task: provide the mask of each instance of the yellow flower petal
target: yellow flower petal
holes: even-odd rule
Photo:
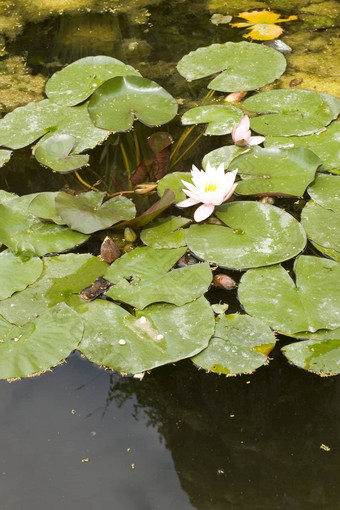
[[[236,16],[245,19],[251,24],[273,24],[290,21],[297,19],[297,16],[293,15],[286,18],[280,18],[281,15],[275,12],[266,10],[259,11],[249,11],[240,13]]]
[[[276,38],[280,36],[283,31],[282,27],[272,24],[255,24],[250,30],[247,34],[242,37],[249,38],[253,40],[271,40]]]

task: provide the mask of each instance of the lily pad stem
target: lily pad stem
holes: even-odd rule
[[[89,184],[84,180],[81,177],[78,172],[79,171],[75,171],[75,174],[80,183],[84,185],[86,187],[95,191],[99,191],[96,187]]]
[[[130,191],[132,189],[131,176],[131,170],[129,162],[126,151],[122,142],[120,142],[120,147],[122,154],[125,167],[128,177],[128,187]]]

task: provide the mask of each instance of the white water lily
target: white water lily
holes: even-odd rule
[[[187,207],[202,203],[202,205],[195,210],[194,217],[195,221],[199,222],[209,217],[213,212],[215,207],[228,200],[235,190],[237,184],[234,183],[237,174],[237,170],[225,173],[223,163],[216,168],[211,166],[208,162],[206,170],[199,170],[194,164],[191,171],[193,184],[189,182],[182,180],[187,189],[183,188],[184,192],[189,198],[176,204],[180,207]]]

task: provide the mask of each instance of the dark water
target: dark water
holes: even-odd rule
[[[116,507],[125,510],[183,510],[192,509],[207,510],[340,509],[340,377],[322,378],[290,366],[280,353],[279,343],[272,354],[273,362],[252,374],[229,379],[200,371],[188,362],[156,370],[141,381],[104,371],[74,353],[65,364],[42,376],[12,383],[0,382],[1,413],[0,442],[0,510],[62,509],[97,510]],[[211,43],[242,39],[228,26],[215,27],[208,21],[210,16],[197,2],[162,3],[151,8],[149,22],[142,24],[131,23],[131,15],[100,14],[52,16],[41,23],[27,23],[21,35],[8,44],[9,54],[24,56],[33,72],[49,76],[62,65],[87,55],[108,54],[137,66],[144,75],[159,82],[178,97],[199,97],[201,91],[174,78],[175,62],[188,51]],[[0,184],[4,189],[20,193],[61,188],[65,179],[39,168],[24,150],[15,155],[14,162],[1,169]],[[138,39],[144,43],[143,50],[131,51],[128,44]],[[199,165],[199,156],[209,151],[198,147],[191,160]]]

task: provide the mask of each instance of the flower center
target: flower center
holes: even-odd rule
[[[213,182],[210,182],[206,184],[204,190],[205,192],[212,191],[212,192],[216,190],[218,186]]]

